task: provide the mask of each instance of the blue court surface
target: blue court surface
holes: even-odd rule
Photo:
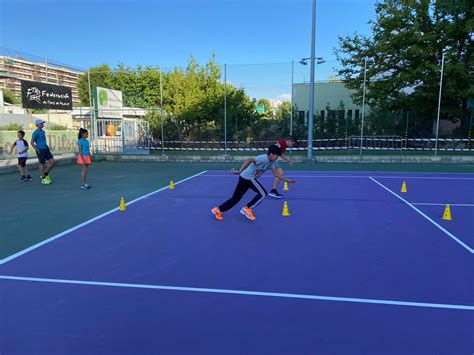
[[[225,214],[223,221],[216,221],[209,210],[232,195],[237,178],[224,171],[207,171],[177,183],[174,190],[164,188],[129,203],[125,212],[111,211],[0,261],[0,354],[234,354],[474,354],[474,174],[395,173],[289,172],[298,182],[285,192],[284,200],[267,199],[255,210],[256,222],[247,221],[238,210],[254,196],[250,190],[240,204]],[[445,204],[451,204],[452,221],[442,220]],[[261,180],[268,189],[274,178],[268,173]],[[283,200],[288,202],[290,217],[282,217]],[[399,192],[404,180],[408,193]]]

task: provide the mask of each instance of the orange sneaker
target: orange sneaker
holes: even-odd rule
[[[256,218],[253,214],[253,213],[252,209],[245,207],[243,207],[239,212],[247,218],[253,221],[257,219]]]
[[[222,214],[218,208],[219,207],[216,207],[211,210],[211,211],[214,215],[217,220],[223,220],[223,218]]]

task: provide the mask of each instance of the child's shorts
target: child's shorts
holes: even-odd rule
[[[87,165],[91,165],[92,163],[90,157],[91,156],[83,156],[84,160],[84,162],[81,156],[78,156],[77,159],[77,164],[83,165],[85,161],[86,166]]]
[[[22,167],[25,167],[26,165],[27,157],[19,157],[18,160],[18,165]]]

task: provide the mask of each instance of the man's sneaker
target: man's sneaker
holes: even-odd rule
[[[21,176],[21,180],[20,181],[21,183],[29,181],[28,180],[26,176]]]
[[[275,198],[280,199],[284,196],[281,194],[276,190],[272,190],[269,192],[269,196]]]
[[[52,182],[49,178],[48,180],[48,176],[44,177],[43,177],[41,181],[42,184],[47,185],[51,184]]]
[[[257,219],[256,218],[253,214],[253,213],[252,209],[244,207],[239,212],[247,218],[253,221]]]
[[[214,215],[217,220],[223,220],[223,218],[222,214],[218,208],[216,207],[211,210],[211,211]]]
[[[27,181],[32,181],[32,177],[29,175],[27,175]]]
[[[87,184],[83,184],[85,185],[81,185],[81,189],[86,190],[92,189],[91,188],[91,186]]]

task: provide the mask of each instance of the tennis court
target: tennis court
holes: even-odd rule
[[[270,354],[283,353],[303,354],[316,353],[471,354],[474,349],[474,248],[474,173],[338,172],[292,171],[287,174],[297,180],[282,200],[267,199],[255,210],[256,222],[250,222],[240,215],[238,207],[224,214],[224,221],[217,222],[209,210],[228,198],[235,187],[236,177],[223,170],[204,170],[176,181],[175,190],[163,187],[128,202],[126,211],[111,210],[30,247],[7,256],[0,261],[0,301],[3,311],[0,322],[0,343],[2,354],[189,353],[217,354],[246,353]],[[441,220],[446,204],[451,204],[452,221]],[[283,200],[288,202],[290,217],[282,217]],[[267,188],[272,184],[272,176],[268,173],[261,179]],[[399,192],[405,180],[408,193]],[[242,202],[252,199],[249,192]]]

